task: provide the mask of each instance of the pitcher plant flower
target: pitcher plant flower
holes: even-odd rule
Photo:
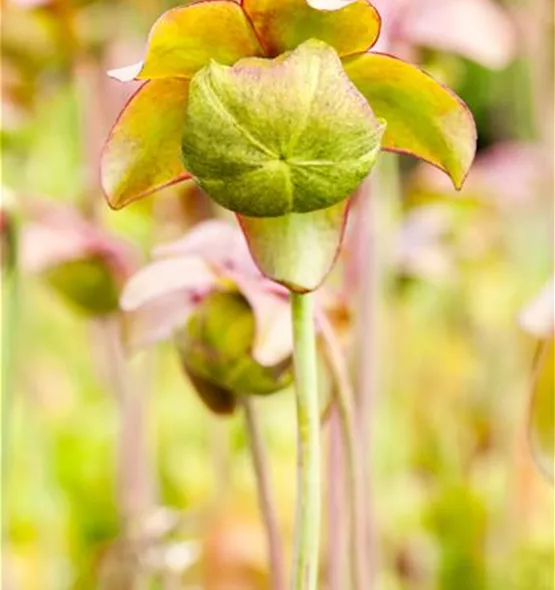
[[[443,169],[460,188],[474,157],[476,134],[473,118],[461,99],[416,67],[391,56],[369,51],[379,38],[381,22],[377,10],[366,0],[345,1],[301,0],[244,0],[240,3],[229,0],[209,0],[170,10],[161,16],[151,30],[143,62],[110,72],[121,81],[144,80],[120,115],[109,136],[102,157],[102,183],[110,205],[117,209],[157,190],[191,178],[221,204],[237,213],[255,259],[265,274],[299,292],[316,289],[330,269],[340,244],[350,195],[370,170],[377,149],[411,154]],[[277,239],[291,248],[282,247],[278,257],[272,244]],[[225,161],[223,145],[232,164]]]
[[[182,366],[205,405],[217,414],[229,414],[233,412],[241,395],[266,395],[283,389],[292,382],[291,362],[292,348],[289,307],[286,290],[262,276],[250,258],[246,244],[240,231],[227,223],[219,221],[206,221],[198,225],[182,239],[155,248],[153,260],[133,275],[123,289],[120,304],[125,314],[125,343],[130,352],[166,340],[173,340]]]
[[[414,66],[391,56],[370,51],[379,37],[381,22],[379,12],[366,0],[207,0],[166,11],[151,28],[144,61],[112,72],[120,81],[144,80],[115,123],[102,154],[101,180],[110,205],[117,209],[159,189],[190,178],[215,201],[237,215],[254,260],[264,275],[291,290],[298,434],[298,501],[291,587],[297,590],[315,590],[317,584],[320,506],[320,452],[314,312],[312,299],[306,294],[317,289],[331,269],[340,247],[351,195],[370,172],[381,149],[411,154],[447,172],[457,189],[462,185],[475,154],[476,132],[473,118],[464,103],[453,93]],[[362,590],[368,587],[364,577],[354,581],[354,587]],[[198,335],[195,323],[189,325],[189,337]],[[187,358],[196,356],[189,348]]]
[[[198,395],[209,409],[219,415],[230,415],[239,406],[243,408],[258,490],[261,515],[265,525],[272,585],[275,590],[282,590],[284,573],[282,548],[263,444],[251,395],[264,396],[282,390],[292,382],[292,361],[291,312],[285,289],[262,276],[252,261],[245,241],[239,229],[224,222],[212,220],[201,223],[182,239],[156,248],[153,261],[134,275],[125,286],[120,304],[125,312],[127,344],[131,350],[171,338],[178,353],[181,365]]]

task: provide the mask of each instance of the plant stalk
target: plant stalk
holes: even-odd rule
[[[268,554],[271,576],[271,586],[273,590],[285,590],[285,574],[282,544],[277,515],[268,472],[268,461],[258,420],[252,400],[247,396],[242,396],[241,401],[245,416],[247,430],[258,492],[258,498],[261,515],[264,522],[268,548]]]
[[[292,590],[316,590],[318,576],[321,495],[320,423],[317,381],[316,344],[312,295],[291,293],[293,328],[298,440],[297,503],[295,525],[295,539],[292,578]]]
[[[344,590],[344,572],[345,538],[344,516],[345,498],[343,465],[344,457],[340,419],[336,404],[332,403],[329,422],[328,459],[328,476],[326,485],[328,506],[327,515],[328,523],[327,572],[327,590]]]
[[[368,590],[369,582],[366,536],[366,514],[364,498],[364,468],[361,452],[360,437],[355,419],[354,394],[348,368],[345,357],[331,325],[325,316],[319,315],[319,323],[323,344],[323,352],[330,371],[333,375],[335,399],[339,416],[346,456],[346,469],[348,482],[350,531],[351,578],[354,590]]]
[[[15,389],[19,356],[19,325],[21,318],[21,297],[18,252],[18,239],[16,223],[7,219],[3,221],[4,241],[1,253],[5,258],[2,262],[5,267],[0,269],[2,273],[1,296],[1,364],[0,371],[1,395],[0,470],[3,501],[0,506],[1,539],[0,552],[3,556],[0,578],[0,586],[7,589],[13,587],[11,564],[9,560],[9,540],[10,520],[7,506],[11,489],[11,461],[13,449],[12,440],[13,410],[15,399]]]

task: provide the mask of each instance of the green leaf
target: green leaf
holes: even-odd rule
[[[343,63],[347,74],[358,89],[367,99],[375,114],[386,121],[387,127],[383,139],[383,149],[415,155],[445,171],[451,178],[456,187],[460,189],[474,158],[476,147],[476,127],[472,116],[466,105],[456,95],[419,69],[405,62],[387,55],[369,53],[345,59]]]
[[[529,439],[534,458],[539,468],[550,481],[554,483],[555,439],[555,398],[554,387],[555,365],[554,344],[553,340],[541,342],[538,352],[534,369],[529,419]]]
[[[342,7],[338,9],[338,3],[304,0],[243,0],[243,8],[249,16],[268,56],[276,56],[286,51],[294,49],[302,43],[312,38],[321,40],[332,46],[342,56],[366,51],[377,41],[381,24],[379,13],[367,0],[342,1]],[[318,9],[326,5],[326,10]]]
[[[259,218],[239,216],[239,220],[246,237],[254,259],[263,274],[293,291],[302,293],[314,290],[321,284],[333,266],[341,244],[349,203],[344,201],[330,208],[303,214],[293,213],[283,216],[271,218]]]
[[[180,146],[184,128],[184,122],[189,82],[185,80],[172,79],[146,82],[132,97],[114,125],[104,148],[101,161],[101,180],[109,205],[116,210],[132,202],[157,190],[191,177],[184,168],[180,156]]]
[[[324,43],[313,40],[305,43],[297,49],[274,60],[250,59],[240,61],[232,68],[213,63],[195,76],[191,83],[183,143],[183,162],[203,189],[222,206],[235,212],[254,217],[271,217],[293,212],[301,213],[327,208],[347,198],[370,172],[379,151],[384,125],[376,119],[366,101],[348,80],[336,52]]]

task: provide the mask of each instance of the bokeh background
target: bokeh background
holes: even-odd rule
[[[163,344],[125,360],[117,341],[117,318],[99,314],[117,298],[117,289],[92,263],[83,270],[44,271],[45,264],[81,252],[84,223],[123,268],[144,264],[153,245],[179,237],[200,220],[223,215],[191,186],[179,185],[116,213],[108,210],[98,185],[98,164],[102,142],[132,89],[106,77],[106,70],[140,59],[147,32],[159,13],[176,4],[165,0],[7,0],[2,3],[2,126],[3,402],[3,589],[12,590],[166,589],[244,590],[267,588],[266,557],[242,415],[219,419],[206,410],[181,372],[173,347]],[[456,194],[435,169],[386,154],[373,178],[360,190],[344,255],[329,282],[349,353],[357,390],[364,392],[363,414],[369,439],[364,454],[371,475],[375,590],[552,590],[554,586],[554,491],[534,463],[527,435],[533,362],[539,341],[518,318],[553,275],[553,4],[547,0],[380,0],[385,26],[379,48],[416,62],[459,93],[474,113],[479,129],[479,153],[464,190]],[[287,391],[257,402],[267,444],[283,535],[290,540],[294,505],[295,437],[293,397]],[[322,539],[324,581],[329,538]],[[543,386],[553,389],[553,374]]]

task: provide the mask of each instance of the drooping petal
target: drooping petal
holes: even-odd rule
[[[119,79],[128,80],[130,76],[145,79],[180,77],[189,79],[212,60],[222,64],[231,65],[241,58],[249,56],[263,56],[263,51],[250,22],[240,5],[232,0],[205,0],[183,7],[178,7],[165,12],[153,26],[149,35],[146,55],[141,68],[137,64],[114,70],[111,74]]]
[[[229,273],[230,277],[237,285],[241,293],[249,303],[255,316],[256,326],[256,331],[252,351],[253,358],[259,363],[264,366],[270,367],[282,362],[293,353],[293,345],[291,323],[291,307],[289,303],[286,290],[276,285],[281,291],[271,290],[264,286],[271,283],[261,277],[257,279],[246,277],[240,273]]]
[[[158,260],[144,267],[131,278],[126,285],[122,294],[120,302],[122,309],[126,311],[131,311],[168,294],[179,291],[196,293],[205,292],[214,284],[216,277],[205,262],[200,257],[181,257]]]
[[[110,206],[118,209],[158,189],[177,183],[190,177],[184,168],[181,159],[181,141],[184,123],[189,82],[185,80],[174,79],[150,81],[146,83],[133,95],[113,127],[103,151],[101,162],[101,181]]]
[[[348,200],[328,208],[306,213],[294,213],[274,218],[256,218],[237,215],[245,235],[252,255],[262,274],[296,292],[308,292],[316,289],[323,281],[333,266],[341,244],[349,202]]]
[[[476,128],[472,115],[464,103],[456,95],[419,69],[403,61],[384,54],[368,53],[344,59],[344,67],[351,80],[368,101],[376,116],[386,120],[387,126],[382,143],[384,149],[414,155],[444,170],[451,178],[456,187],[460,188],[474,158],[476,147]]]
[[[171,256],[200,256],[215,269],[221,273],[231,270],[246,277],[255,278],[260,278],[260,274],[251,257],[244,237],[238,226],[219,220],[209,220],[198,224],[182,238],[170,243],[160,245],[154,249],[154,257],[163,258]]]
[[[366,51],[375,43],[379,35],[381,22],[379,14],[369,1],[363,0],[340,1],[336,0],[251,0],[243,0],[243,8],[250,18],[261,42],[269,56],[276,56],[285,51],[292,50],[305,41],[312,38],[319,39],[331,45],[342,56]]]
[[[186,324],[190,315],[194,308],[194,304],[189,301],[183,292],[174,291],[149,301],[136,309],[126,312],[123,317],[122,336],[125,347],[131,353],[170,338],[175,331]]]

